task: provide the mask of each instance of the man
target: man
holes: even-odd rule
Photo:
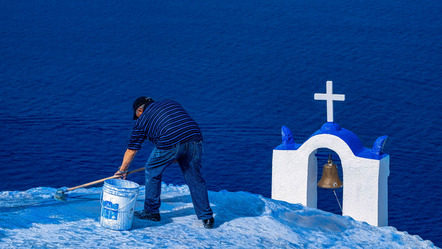
[[[170,100],[158,101],[154,101],[150,98],[146,97],[141,97],[136,99],[133,105],[134,114],[133,118],[135,122],[129,144],[124,156],[122,164],[119,169],[115,174],[125,179],[131,162],[145,140],[149,139],[155,146],[146,164],[145,171],[145,197],[144,210],[136,212],[135,216],[139,218],[154,221],[161,221],[159,210],[161,203],[160,199],[162,174],[165,169],[174,162],[178,162],[182,171],[190,192],[196,215],[202,221],[205,228],[212,228],[214,223],[213,213],[210,207],[206,185],[205,181],[202,176],[201,169],[202,144],[203,138],[198,125],[189,115],[179,103]]]

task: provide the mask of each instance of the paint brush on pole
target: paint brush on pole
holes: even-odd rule
[[[54,199],[61,201],[66,201],[66,192],[68,192],[76,189],[93,185],[100,183],[106,181],[104,180],[120,178],[120,176],[114,176],[116,175],[109,177],[101,179],[91,182],[87,183],[77,186],[69,188],[62,188],[57,190],[54,196]],[[131,171],[127,172],[128,175],[134,173],[141,171],[142,171],[146,168],[144,167]]]

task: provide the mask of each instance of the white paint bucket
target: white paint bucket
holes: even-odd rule
[[[102,205],[100,223],[103,227],[114,230],[129,230],[132,226],[133,219],[136,201],[139,191],[139,185],[136,183],[131,181],[118,179],[108,179],[104,183],[101,199],[101,207]]]

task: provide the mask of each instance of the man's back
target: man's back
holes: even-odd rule
[[[142,114],[135,123],[130,142],[128,148],[137,150],[141,148],[141,143],[147,138],[156,145],[157,149],[169,149],[177,144],[193,140],[194,141],[199,141],[203,139],[198,124],[194,121],[180,104],[175,101],[169,100],[164,100],[151,103],[145,109]]]

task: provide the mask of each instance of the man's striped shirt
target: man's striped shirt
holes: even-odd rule
[[[137,150],[141,149],[141,144],[147,139],[156,145],[157,148],[165,150],[170,149],[177,144],[189,141],[202,141],[202,135],[198,125],[189,115],[179,103],[171,100],[160,101],[154,102],[147,106],[140,117],[135,122],[128,148],[133,150]]]

